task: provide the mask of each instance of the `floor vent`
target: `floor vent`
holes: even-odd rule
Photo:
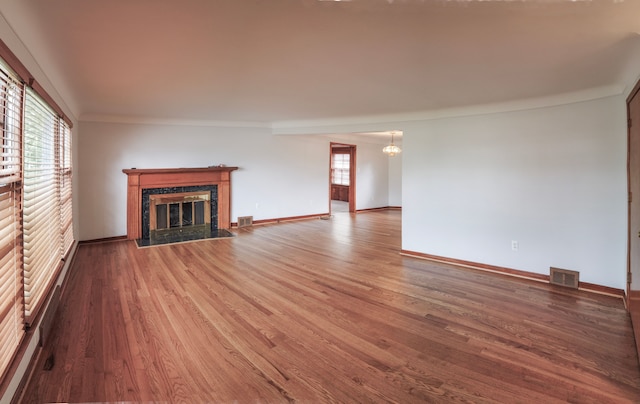
[[[579,272],[551,267],[550,270],[550,283],[556,285],[563,286],[571,288],[578,289],[579,283]]]
[[[246,216],[242,217],[238,217],[238,228],[248,227],[253,225],[253,216]]]

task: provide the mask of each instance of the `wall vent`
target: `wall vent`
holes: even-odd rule
[[[579,272],[575,271],[550,267],[550,283],[556,285],[563,286],[575,289],[578,289],[579,283]]]
[[[253,226],[253,216],[245,216],[243,217],[238,217],[238,228]]]

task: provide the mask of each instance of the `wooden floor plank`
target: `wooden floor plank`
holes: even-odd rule
[[[640,374],[630,318],[620,299],[400,256],[400,211],[378,211],[354,215],[339,213],[330,220],[313,220],[244,228],[233,238],[138,249],[131,240],[81,245],[62,299],[58,321],[20,401],[25,403],[64,402],[470,402],[486,403],[531,402],[640,403]],[[52,370],[43,370],[44,360],[52,354],[56,361]]]

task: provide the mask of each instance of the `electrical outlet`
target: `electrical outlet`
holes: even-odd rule
[[[511,247],[512,251],[518,251],[519,247],[519,245],[518,241],[514,240],[512,240],[511,243]]]

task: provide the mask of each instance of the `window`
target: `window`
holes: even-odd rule
[[[334,152],[332,155],[332,163],[331,168],[332,176],[331,180],[332,184],[339,185],[350,185],[349,171],[350,172],[350,153],[338,153]]]
[[[0,60],[0,121],[2,133],[0,160],[0,378],[4,378],[16,353],[26,334],[25,329],[31,325],[42,306],[62,268],[63,260],[73,244],[72,217],[72,195],[71,132],[70,127],[60,115],[32,88],[28,88],[23,84],[24,78],[19,77]],[[34,87],[41,88],[32,80],[28,80]]]
[[[58,117],[31,89],[27,89],[25,105],[24,152],[24,180],[23,199],[24,243],[25,315],[29,324],[47,292],[49,284],[57,271],[62,249],[60,232],[61,226],[61,211],[58,176],[60,167],[58,145],[60,134]]]

